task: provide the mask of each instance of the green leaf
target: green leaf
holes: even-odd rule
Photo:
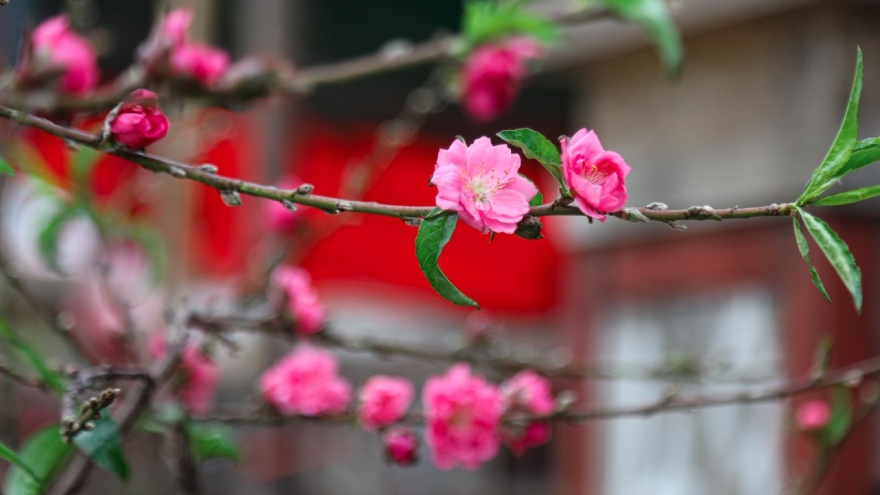
[[[0,175],[14,176],[15,174],[14,170],[10,164],[0,155]]]
[[[856,310],[860,312],[862,304],[862,287],[860,270],[847,246],[833,230],[822,220],[805,212],[799,208],[798,209],[805,226],[838,274],[852,296]]]
[[[838,174],[839,177],[843,177],[849,173],[876,162],[880,160],[880,138],[869,138],[856,143],[849,158]]]
[[[546,43],[551,43],[557,39],[558,35],[556,26],[544,18],[534,13],[522,10],[516,2],[472,1],[465,3],[461,31],[464,44],[462,51],[466,54],[482,43],[514,35],[524,35]]]
[[[450,239],[458,221],[458,215],[447,215],[430,218],[440,212],[440,208],[435,208],[421,224],[415,241],[416,249],[416,256],[420,267],[433,289],[442,297],[458,305],[472,306],[479,309],[479,305],[456,288],[441,271],[438,265],[438,260],[443,248]]]
[[[58,248],[59,236],[64,225],[75,216],[76,210],[67,206],[63,206],[43,227],[38,236],[38,248],[41,255],[48,267],[57,273],[61,273],[61,269],[58,263]]]
[[[199,461],[203,461],[214,458],[225,458],[235,460],[239,460],[241,455],[238,446],[233,437],[232,431],[228,426],[218,423],[191,423],[186,426],[186,431],[192,452]]]
[[[822,282],[809,257],[809,247],[806,239],[803,234],[797,217],[792,217],[793,221],[794,229],[796,240],[801,256],[808,265],[814,286],[818,289],[821,295],[827,300],[831,302],[826,290]]]
[[[115,421],[105,411],[103,417],[93,421],[94,427],[91,431],[83,431],[74,436],[73,443],[99,466],[126,482],[129,478],[130,472],[128,463],[122,451],[118,427]]]
[[[0,457],[8,461],[23,472],[24,475],[31,479],[34,483],[38,485],[42,484],[42,479],[34,473],[28,465],[20,458],[16,452],[0,441]]]
[[[626,20],[640,25],[652,39],[660,53],[661,58],[666,69],[671,75],[676,76],[681,73],[684,57],[684,50],[679,32],[671,16],[664,0],[600,0],[610,10]]]
[[[529,128],[518,129],[501,131],[496,135],[509,144],[521,149],[527,158],[536,160],[550,172],[560,185],[562,189],[568,191],[562,175],[560,154],[555,145],[543,135]]]
[[[15,348],[17,352],[39,376],[42,382],[50,389],[59,396],[63,394],[65,388],[63,379],[56,372],[52,370],[32,347],[19,337],[5,321],[0,317],[0,336],[6,340]]]
[[[849,100],[842,124],[831,148],[822,163],[814,172],[803,193],[796,203],[800,205],[807,204],[820,195],[844,175],[850,171],[846,166],[850,159],[856,144],[858,129],[858,108],[862,84],[863,63],[861,50],[859,48],[857,58],[856,70]],[[865,156],[860,161],[870,157]]]
[[[833,447],[840,443],[846,436],[850,429],[852,424],[852,409],[850,397],[848,390],[844,387],[837,387],[833,389],[831,399],[831,415],[828,422],[820,433],[820,441],[825,448]]]
[[[840,193],[822,198],[811,204],[818,206],[832,206],[848,204],[862,201],[880,195],[880,185],[876,185],[851,191]]]
[[[66,460],[72,450],[70,446],[64,443],[59,432],[59,425],[53,425],[40,430],[29,438],[21,449],[21,459],[41,481],[43,485],[47,484]],[[3,494],[8,495],[38,495],[44,493],[40,483],[36,482],[16,465],[8,473],[4,483]]]

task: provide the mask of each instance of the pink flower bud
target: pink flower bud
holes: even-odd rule
[[[462,72],[462,100],[465,111],[476,121],[487,121],[492,119],[512,104],[518,91],[520,82],[527,74],[525,60],[539,57],[543,51],[540,45],[528,38],[519,37],[502,42],[485,44],[477,48],[465,61]]]
[[[188,343],[181,354],[181,361],[178,367],[181,377],[174,387],[175,394],[190,412],[198,414],[204,414],[210,411],[213,404],[215,392],[220,378],[219,370],[217,366],[209,357],[204,354],[198,345]],[[165,356],[167,349],[164,339],[159,333],[152,335],[149,342],[151,355],[158,360]]]
[[[197,43],[187,43],[172,48],[170,56],[170,69],[174,75],[194,80],[205,86],[210,86],[220,79],[228,69],[230,61],[227,53],[220,49]]]
[[[367,380],[359,395],[360,401],[358,412],[358,417],[365,430],[374,431],[379,428],[387,426],[399,420],[404,416],[412,401],[414,393],[414,388],[411,382],[405,378],[376,375]]]
[[[317,293],[311,285],[311,279],[307,271],[301,268],[278,266],[271,275],[270,300],[276,308],[281,309],[284,304],[295,321],[295,329],[297,333],[304,336],[314,334],[322,329],[326,315],[324,308],[319,299]]]
[[[67,17],[62,15],[50,19],[40,24],[35,30],[32,36],[33,49],[38,73],[40,65],[49,65],[62,71],[59,81],[59,88],[65,92],[79,94],[87,92],[97,85],[99,78],[99,72],[94,51],[87,41],[70,28]]]
[[[549,381],[533,371],[526,370],[516,374],[510,379],[501,384],[500,389],[507,413],[524,413],[532,415],[548,415],[554,411],[554,402]],[[513,453],[519,456],[524,454],[527,449],[547,443],[551,436],[551,428],[545,421],[531,421],[520,429],[510,428],[504,431],[504,442]]]
[[[187,31],[192,21],[193,13],[191,9],[183,7],[175,9],[167,13],[161,21],[160,33],[163,40],[172,46],[177,46],[185,43],[187,36]]]
[[[795,420],[799,429],[806,432],[812,432],[817,431],[825,427],[829,422],[831,415],[831,409],[827,402],[819,400],[813,400],[802,403],[797,409],[795,415]]]
[[[138,89],[128,95],[110,124],[111,139],[133,150],[140,150],[164,137],[169,129],[169,123],[158,104],[158,98],[156,94],[144,89]]]
[[[338,362],[334,354],[306,345],[299,346],[260,377],[259,386],[264,399],[282,414],[291,415],[317,416],[327,414],[337,414],[345,411],[351,399],[351,385],[339,375]]]
[[[448,149],[440,149],[431,181],[437,186],[436,205],[442,209],[456,212],[464,223],[485,233],[490,231],[511,234],[515,232],[517,225],[529,211],[529,201],[537,192],[535,185],[518,174],[521,162],[519,155],[512,153],[507,145],[493,146],[488,138],[482,136],[469,146],[456,139]]]
[[[619,210],[625,203],[627,195],[624,179],[630,173],[631,169],[619,154],[604,150],[595,132],[581,129],[570,140],[565,137],[561,138],[561,154],[563,175],[574,196],[575,203],[584,214],[602,222],[606,220],[606,213]]]
[[[382,439],[388,459],[399,465],[409,465],[415,463],[417,459],[417,449],[419,444],[418,439],[415,433],[409,429],[404,427],[397,427],[389,430],[383,435]]]

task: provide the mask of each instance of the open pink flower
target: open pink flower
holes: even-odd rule
[[[138,89],[129,94],[124,101],[117,114],[110,124],[111,137],[116,142],[124,145],[133,150],[142,150],[147,146],[161,139],[166,135],[170,124],[159,106],[159,101],[156,94],[146,89]]]
[[[436,204],[442,209],[457,212],[463,222],[485,233],[489,231],[512,234],[516,229],[518,224],[529,211],[529,201],[537,193],[537,189],[530,181],[519,175],[520,157],[512,152],[507,145],[493,146],[488,138],[482,136],[469,147],[456,139],[448,149],[440,149],[432,180],[438,189]]]
[[[575,203],[584,214],[602,222],[606,220],[606,213],[619,210],[625,203],[627,196],[624,179],[629,173],[631,169],[619,154],[604,150],[595,132],[581,129],[570,140],[566,137],[560,138],[563,176],[574,195]]]
[[[321,330],[326,317],[324,308],[320,301],[316,292],[311,283],[311,277],[307,271],[297,267],[280,266],[274,270],[271,279],[271,286],[270,300],[279,310],[285,303],[287,309],[295,321],[295,331],[301,335],[311,335]]]
[[[826,401],[818,400],[810,400],[800,405],[797,409],[795,415],[795,420],[799,429],[806,432],[815,432],[825,427],[829,422],[831,415],[831,410],[829,405]]]
[[[275,201],[265,201],[264,213],[268,227],[274,233],[282,234],[290,232],[297,224],[302,214],[302,209],[295,211],[290,211],[279,202]],[[281,189],[295,189],[302,184],[302,181],[293,174],[281,180],[276,186]]]
[[[526,370],[516,374],[510,379],[502,383],[500,387],[506,413],[523,413],[535,415],[547,415],[554,411],[554,402],[550,382],[533,371]],[[547,443],[550,439],[551,433],[550,425],[545,421],[532,421],[519,430],[508,429],[504,430],[504,443],[518,456],[524,454],[527,449]]]
[[[443,470],[449,470],[460,464],[467,470],[476,470],[480,464],[494,457],[500,448],[499,429],[502,411],[502,400],[497,388],[479,376],[472,375],[469,366],[463,363],[456,363],[444,375],[431,377],[427,380],[422,397],[426,426],[426,442],[430,449],[435,466]]]
[[[418,438],[414,432],[408,428],[402,427],[396,427],[389,430],[383,435],[382,439],[388,459],[399,465],[408,465],[414,463],[417,459]]]
[[[351,385],[339,375],[338,362],[334,354],[306,345],[298,347],[261,376],[259,382],[260,390],[265,400],[281,413],[287,415],[297,415],[314,416],[340,413],[345,411],[351,399],[352,389]]]
[[[40,24],[34,31],[32,37],[35,58],[38,64],[42,61],[46,61],[50,65],[62,71],[58,87],[65,92],[79,94],[87,92],[97,85],[99,78],[99,70],[97,64],[95,52],[87,41],[70,28],[67,16],[61,15],[47,20]]]
[[[210,86],[222,77],[228,68],[230,63],[229,55],[221,49],[198,43],[186,43],[172,48],[169,61],[172,74],[194,80],[205,86]]]
[[[498,43],[490,43],[482,45],[472,52],[464,64],[462,72],[462,100],[465,111],[476,121],[489,121],[512,104],[518,91],[520,82],[527,74],[526,60],[539,57],[543,51],[541,46],[530,38],[518,37]]]
[[[414,393],[413,384],[405,378],[377,375],[368,379],[362,388],[359,395],[360,401],[358,412],[358,417],[363,427],[368,431],[373,431],[391,424],[399,420],[404,416],[412,401]]]
[[[210,411],[213,404],[214,398],[220,375],[218,367],[209,357],[204,354],[199,346],[195,344],[187,344],[184,348],[178,368],[182,376],[174,388],[175,394],[190,412],[198,414],[204,414]],[[153,334],[150,343],[151,353],[155,359],[162,359],[167,351],[164,339],[160,334]]]

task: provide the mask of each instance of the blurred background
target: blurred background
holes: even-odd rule
[[[824,259],[813,258],[835,305],[828,305],[814,289],[785,219],[690,223],[683,233],[661,224],[589,223],[581,217],[547,219],[544,241],[499,235],[492,241],[470,228],[459,228],[440,259],[445,274],[485,309],[479,315],[451,305],[432,293],[413,256],[415,229],[396,219],[307,212],[293,242],[270,233],[261,200],[246,197],[242,208],[228,208],[213,189],[149,174],[107,160],[96,165],[94,194],[158,228],[168,246],[167,281],[160,292],[139,288],[135,310],[144,333],[161,326],[163,308],[180,303],[222,311],[250,290],[266,259],[279,255],[310,270],[337,331],[454,348],[478,330],[498,332],[505,356],[598,364],[623,379],[557,384],[577,392],[579,406],[652,404],[672,389],[690,393],[737,390],[759,380],[777,382],[809,373],[820,337],[834,336],[833,366],[877,355],[880,242],[876,199],[821,213],[850,247],[864,274],[865,309],[857,316],[842,284]],[[880,3],[873,1],[764,0],[682,0],[674,9],[688,51],[682,77],[670,80],[640,29],[607,19],[568,29],[508,113],[487,124],[473,124],[453,101],[443,99],[444,68],[418,67],[317,88],[303,97],[272,100],[239,109],[206,109],[187,102],[162,102],[172,119],[172,134],[155,152],[193,163],[214,163],[223,174],[271,184],[293,174],[323,194],[411,205],[433,205],[435,190],[427,185],[439,150],[459,135],[469,140],[517,127],[531,127],[551,137],[594,128],[606,149],[618,151],[634,169],[628,180],[630,207],[661,200],[672,208],[754,206],[796,199],[836,133],[848,97],[857,45],[865,52],[865,84],[861,108],[861,137],[880,135]],[[791,403],[786,401],[555,427],[553,442],[517,458],[506,452],[475,473],[437,471],[426,456],[412,469],[384,463],[378,438],[355,428],[296,423],[282,428],[241,427],[235,431],[245,453],[239,464],[212,460],[201,469],[208,494],[496,494],[546,493],[627,495],[780,494],[810,466],[811,448],[791,427]],[[227,49],[234,59],[257,54],[293,62],[294,70],[384,50],[386,54],[458,29],[463,6],[454,0],[195,0],[188,2],[92,0],[14,0],[0,12],[0,48],[5,59],[13,62],[21,30],[65,9],[100,50],[103,76],[121,73],[148,34],[155,14],[168,6],[191,6],[196,13],[192,36]],[[113,319],[76,313],[91,304],[87,283],[59,280],[36,255],[34,224],[51,215],[52,206],[34,200],[13,187],[2,204],[3,252],[32,286],[75,322],[101,321],[90,328],[113,328]],[[876,420],[865,422],[843,448],[821,494],[880,494],[880,445]],[[173,486],[157,442],[144,434],[126,445],[135,476],[125,487],[101,471],[88,493],[168,494]],[[237,356],[224,358],[220,404],[233,404],[254,394],[253,378],[285,352],[272,342],[244,336]],[[420,381],[446,365],[344,353],[343,372],[356,383],[376,372],[405,374]],[[67,274],[86,274],[93,270],[89,227],[72,225],[63,231],[60,257]],[[32,135],[32,158],[53,182],[63,183],[76,165],[59,144]],[[11,437],[54,420],[58,411],[35,396],[28,399],[24,419],[7,411],[2,432]],[[850,178],[846,188],[880,183],[880,174],[869,167]],[[125,258],[120,283],[130,289],[144,265]],[[554,187],[535,162],[523,166],[549,198]],[[3,310],[19,311],[11,290],[1,290]]]

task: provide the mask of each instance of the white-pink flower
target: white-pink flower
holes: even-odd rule
[[[333,354],[307,345],[301,345],[264,373],[259,380],[259,387],[264,399],[282,414],[312,416],[341,413],[345,411],[351,399],[352,387],[339,373],[338,361]]]
[[[373,431],[391,424],[401,419],[406,413],[412,402],[414,391],[412,383],[407,378],[377,375],[368,379],[360,391],[359,398],[358,419],[366,431]]]
[[[319,299],[317,293],[311,283],[311,278],[307,271],[297,267],[280,266],[272,272],[270,299],[274,306],[280,310],[286,303],[286,308],[295,321],[295,331],[301,335],[311,335],[321,330],[326,316],[324,308]]]
[[[551,385],[549,381],[531,370],[526,370],[518,373],[508,380],[502,383],[500,387],[506,413],[523,413],[533,415],[547,415],[553,412],[555,407],[551,389]],[[550,425],[545,421],[532,421],[517,429],[507,428],[504,432],[504,443],[517,455],[522,455],[529,448],[541,445],[549,441],[551,434]]]
[[[460,464],[467,470],[476,470],[481,463],[491,459],[498,453],[500,441],[499,430],[502,411],[501,395],[496,387],[477,375],[472,375],[469,366],[463,363],[456,363],[444,375],[431,377],[427,380],[422,396],[426,426],[426,442],[430,449],[435,466],[443,470],[449,470]]]
[[[520,157],[512,152],[507,145],[493,146],[488,138],[481,137],[468,147],[456,139],[449,148],[440,150],[431,181],[438,187],[436,203],[439,208],[457,212],[463,222],[483,232],[514,233],[518,224],[529,211],[529,201],[539,191],[530,181],[519,175]]]

